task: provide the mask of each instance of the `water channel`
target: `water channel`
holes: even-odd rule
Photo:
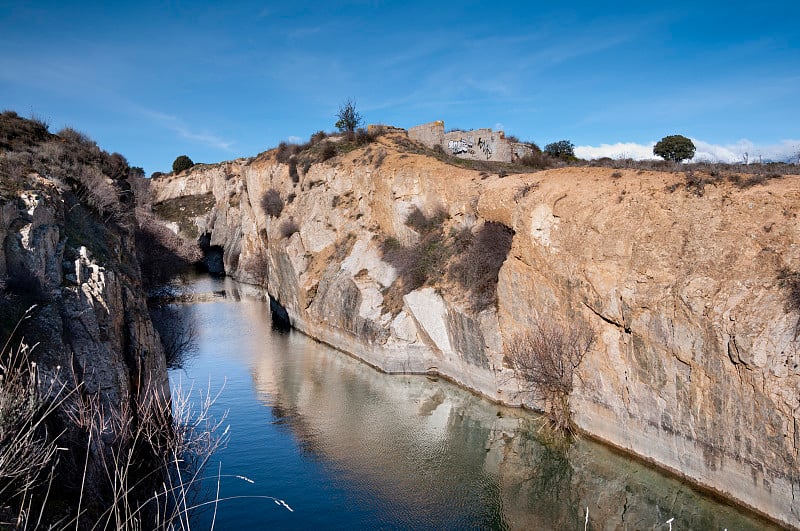
[[[195,529],[208,529],[215,517],[215,529],[582,529],[769,529],[764,521],[695,491],[689,486],[584,438],[567,447],[548,441],[536,417],[523,411],[500,407],[444,381],[418,376],[387,375],[297,332],[272,329],[268,302],[252,294],[254,289],[223,278],[200,277],[187,286],[203,301],[177,307],[197,325],[197,351],[169,375],[174,386],[193,389],[193,396],[222,390],[210,413],[220,418],[226,410],[230,436],[227,446],[212,457],[200,495],[215,495],[219,480],[219,498],[216,514],[209,509],[195,511]]]

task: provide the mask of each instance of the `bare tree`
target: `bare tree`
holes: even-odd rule
[[[563,325],[550,319],[539,319],[531,330],[514,336],[506,346],[506,359],[515,372],[524,393],[544,402],[545,413],[556,429],[570,433],[574,431],[571,416],[569,399],[574,387],[576,372],[595,340],[594,332],[587,324],[578,321]]]

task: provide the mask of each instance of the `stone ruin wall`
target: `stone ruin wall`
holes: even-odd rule
[[[413,140],[420,142],[429,147],[441,146],[446,153],[461,158],[473,160],[482,160],[502,162],[513,162],[526,155],[530,154],[531,150],[527,145],[507,140],[503,131],[494,131],[488,128],[478,129],[467,131],[456,131],[445,133],[444,121],[435,121],[413,127],[408,130],[408,136]]]

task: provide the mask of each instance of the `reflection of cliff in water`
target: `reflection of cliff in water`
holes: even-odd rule
[[[238,374],[230,380],[222,399],[234,410],[242,406],[233,389],[252,395],[246,371],[261,403],[269,406],[273,425],[290,433],[306,457],[326,469],[325,478],[347,490],[347,497],[334,499],[334,511],[325,514],[335,519],[335,502],[353,500],[354,511],[373,511],[382,516],[381,522],[402,522],[403,528],[583,529],[586,506],[590,515],[589,529],[651,529],[674,517],[673,529],[767,529],[763,523],[699,495],[674,479],[667,478],[596,443],[580,441],[565,451],[540,441],[537,420],[519,410],[502,408],[442,381],[432,381],[422,376],[388,376],[296,332],[280,333],[270,329],[269,305],[263,297],[263,289],[241,286],[228,279],[196,280],[190,290],[196,301],[226,302],[195,308],[202,343],[204,336],[214,336],[200,351],[213,352],[211,366],[225,374]],[[232,425],[233,430],[255,430],[244,439],[254,446],[235,451],[250,454],[247,462],[253,464],[263,455],[275,450],[261,439],[257,427],[261,408],[257,403],[249,412],[255,419],[252,424]]]
[[[673,529],[765,529],[766,524],[700,495],[685,485],[589,441],[579,441],[566,450],[544,444],[535,437],[540,423],[521,411],[499,407],[444,382],[435,382],[420,376],[388,376],[352,359],[294,333],[272,336],[272,349],[253,361],[252,375],[261,400],[272,408],[276,421],[290,427],[304,450],[331,462],[334,468],[395,506],[413,506],[422,526],[441,521],[443,509],[460,500],[481,500],[473,507],[458,508],[467,517],[460,525],[497,528],[582,529],[587,506],[589,510],[590,528],[650,529],[674,517]]]

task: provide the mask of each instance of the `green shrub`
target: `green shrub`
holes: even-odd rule
[[[172,166],[174,173],[179,173],[188,169],[194,166],[194,162],[186,155],[180,155],[174,161]]]

